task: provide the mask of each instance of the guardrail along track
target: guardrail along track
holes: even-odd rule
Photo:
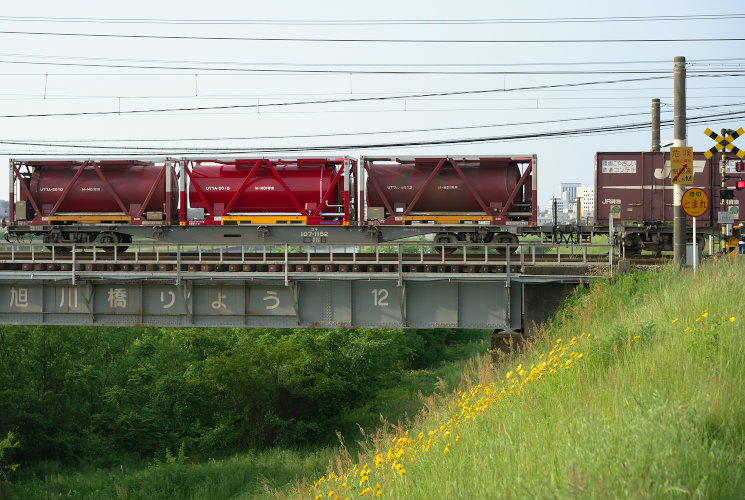
[[[447,246],[428,243],[403,243],[395,245],[330,247],[326,245],[307,245],[300,248],[286,245],[277,247],[205,246],[142,245],[114,246],[103,249],[88,245],[0,245],[0,271],[37,271],[159,272],[308,272],[317,273],[346,272],[363,273],[367,272],[482,273],[516,272],[518,266],[529,264],[571,265],[584,264],[608,264],[611,258],[607,246],[593,245],[548,245],[544,244]]]

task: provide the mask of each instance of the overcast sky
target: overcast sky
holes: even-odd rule
[[[48,1],[4,2],[0,22],[0,156],[3,166],[9,155],[70,155],[188,153],[190,148],[244,151],[237,156],[300,156],[303,147],[329,148],[307,156],[340,155],[538,155],[540,203],[557,194],[560,181],[592,185],[596,151],[641,151],[650,149],[650,129],[552,137],[533,136],[582,129],[602,131],[614,125],[648,122],[652,97],[662,99],[663,119],[672,119],[673,57],[680,55],[688,58],[688,117],[745,111],[745,41],[611,42],[607,40],[745,38],[745,5],[737,1],[515,2],[482,1],[270,2],[230,1],[130,2]],[[743,114],[689,125],[689,144],[702,151],[714,145],[702,130],[745,126]],[[479,138],[482,142],[414,146],[405,144]],[[0,176],[1,198],[7,198],[7,175]],[[672,127],[662,130],[662,139],[672,139]],[[181,111],[130,113],[134,111],[181,109]],[[495,140],[504,136],[520,136],[522,140]],[[114,114],[73,115],[86,112]],[[447,94],[417,98],[421,94]]]

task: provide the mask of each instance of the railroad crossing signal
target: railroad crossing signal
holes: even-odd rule
[[[671,167],[672,184],[688,185],[693,184],[694,178],[694,173],[693,164],[694,156],[692,147],[674,147],[670,149]]]
[[[712,139],[718,143],[715,146],[708,150],[704,154],[707,159],[711,159],[716,152],[721,152],[725,149],[730,151],[741,158],[745,158],[745,151],[738,149],[733,143],[735,139],[745,134],[745,130],[740,127],[737,131],[733,132],[725,138],[708,128],[703,132]]]

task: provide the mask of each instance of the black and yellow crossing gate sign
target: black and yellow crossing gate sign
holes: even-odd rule
[[[704,154],[707,159],[711,159],[715,153],[725,150],[729,150],[740,158],[745,158],[745,151],[739,149],[733,144],[734,140],[743,135],[745,135],[745,130],[741,128],[724,137],[707,128],[704,133],[718,143],[715,146],[708,150]]]

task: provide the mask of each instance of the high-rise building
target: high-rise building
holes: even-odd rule
[[[569,203],[573,203],[577,195],[577,189],[582,186],[580,183],[560,183],[560,194],[561,198],[569,202]]]
[[[594,215],[594,187],[578,186],[576,196],[581,198],[581,216],[583,221],[587,222],[591,222]]]

